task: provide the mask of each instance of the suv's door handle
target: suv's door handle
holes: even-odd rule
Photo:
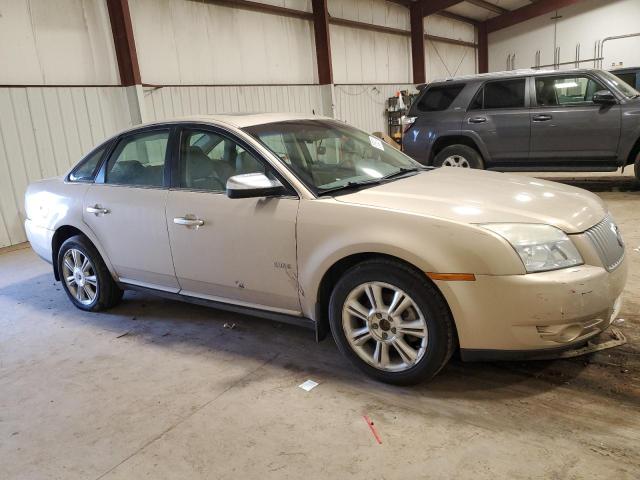
[[[86,210],[87,213],[92,213],[96,215],[97,216],[101,214],[106,214],[110,213],[110,209],[100,207],[97,203],[96,205],[87,207]]]
[[[536,122],[538,122],[547,121],[552,119],[552,115],[542,114],[544,115],[537,115],[533,116],[532,120]]]
[[[173,219],[174,223],[176,224],[185,226],[190,227],[196,227],[196,228],[204,225],[204,220],[199,219],[195,218],[191,218],[184,216],[186,217],[177,217]]]
[[[468,123],[472,123],[476,124],[479,123],[483,123],[487,121],[486,117],[472,117],[468,119]]]

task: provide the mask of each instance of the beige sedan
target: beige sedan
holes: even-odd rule
[[[139,289],[174,298],[315,328],[319,340],[330,330],[341,351],[362,370],[380,380],[405,385],[435,376],[459,347],[463,359],[517,358],[578,346],[607,328],[619,310],[627,272],[622,237],[600,198],[588,192],[556,183],[493,172],[424,167],[377,138],[337,121],[310,116],[278,115],[200,116],[141,126],[119,134],[98,146],[65,176],[33,183],[26,193],[26,228],[33,250],[50,263],[74,306],[94,312],[117,305],[126,289]]]

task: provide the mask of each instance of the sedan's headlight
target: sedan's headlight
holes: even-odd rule
[[[528,273],[547,271],[583,264],[583,259],[573,243],[564,232],[553,226],[541,224],[524,224],[494,223],[481,225],[482,227],[490,230],[505,238],[512,246],[519,255]]]

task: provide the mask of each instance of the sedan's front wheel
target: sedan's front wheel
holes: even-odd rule
[[[330,302],[330,322],[333,335],[341,352],[367,374],[382,381],[397,384],[413,384],[433,377],[448,361],[453,351],[454,341],[454,327],[448,308],[440,294],[426,278],[408,266],[396,261],[381,259],[364,262],[353,267],[344,274],[333,291]]]
[[[114,281],[96,248],[84,237],[84,236],[78,235],[66,240],[60,248],[58,255],[58,271],[66,293],[75,306],[85,311],[98,311],[114,306],[121,300],[123,292]]]

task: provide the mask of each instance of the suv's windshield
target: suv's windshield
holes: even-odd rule
[[[615,75],[610,72],[606,71],[600,71],[606,81],[611,84],[615,87],[627,98],[634,98],[640,96],[640,92],[639,92],[622,80]]]
[[[380,183],[422,169],[421,165],[399,151],[375,137],[339,122],[327,120],[296,120],[252,126],[243,129],[260,141],[283,161],[289,168],[317,194]]]

